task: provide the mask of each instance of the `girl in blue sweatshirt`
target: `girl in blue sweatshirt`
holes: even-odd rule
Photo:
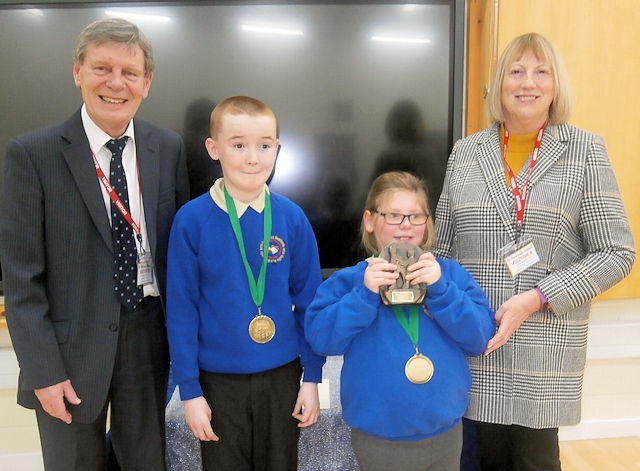
[[[495,332],[493,313],[485,295],[468,271],[452,260],[435,258],[429,250],[435,239],[434,223],[429,214],[427,193],[422,181],[407,172],[389,172],[378,177],[373,183],[368,195],[362,221],[362,240],[365,247],[373,256],[353,266],[336,272],[319,287],[305,319],[305,334],[310,345],[319,355],[343,355],[344,362],[341,373],[341,400],[344,418],[352,432],[352,443],[361,471],[459,470],[462,441],[461,419],[468,405],[471,376],[466,357],[480,355]],[[411,287],[426,286],[426,296],[419,304],[385,305],[379,292],[398,287],[401,271],[403,275],[402,283]],[[403,270],[378,254],[394,247],[418,246],[419,258]]]

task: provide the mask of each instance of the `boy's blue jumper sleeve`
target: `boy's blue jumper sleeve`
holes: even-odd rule
[[[173,376],[179,387],[181,399],[187,400],[203,395],[199,380],[198,352],[199,348],[198,331],[199,316],[198,311],[199,287],[197,249],[199,242],[199,232],[190,230],[191,225],[185,211],[180,211],[176,217],[171,231],[168,252],[167,295],[167,326],[170,348]]]

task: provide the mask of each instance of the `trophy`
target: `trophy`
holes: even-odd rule
[[[383,304],[388,305],[395,305],[418,304],[422,303],[426,295],[427,285],[423,283],[416,285],[412,285],[406,280],[407,268],[411,265],[417,262],[419,258],[425,251],[413,244],[401,242],[395,242],[383,248],[378,257],[384,259],[397,266],[396,271],[399,275],[395,283],[388,286],[382,286],[379,291]]]

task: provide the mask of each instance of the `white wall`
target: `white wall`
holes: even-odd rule
[[[593,306],[589,331],[587,361],[583,390],[582,421],[578,426],[560,428],[560,440],[572,440],[632,436],[640,436],[640,299],[610,300],[596,302]]]

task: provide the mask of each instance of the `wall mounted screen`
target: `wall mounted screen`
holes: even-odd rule
[[[210,108],[225,97],[242,94],[257,97],[272,107],[279,120],[281,147],[271,187],[301,205],[312,222],[319,244],[324,269],[347,266],[363,256],[356,251],[363,202],[372,177],[382,169],[413,168],[427,178],[436,198],[449,151],[461,128],[461,0],[400,4],[395,2],[353,3],[334,2],[256,3],[228,2],[145,2],[96,7],[87,2],[71,2],[35,9],[4,5],[0,8],[0,76],[0,145],[3,150],[11,135],[64,120],[81,106],[81,96],[72,79],[72,51],[77,35],[86,24],[106,16],[124,16],[139,25],[154,46],[156,70],[149,96],[143,103],[137,116],[182,133],[205,189],[217,168],[210,169],[204,147]]]

